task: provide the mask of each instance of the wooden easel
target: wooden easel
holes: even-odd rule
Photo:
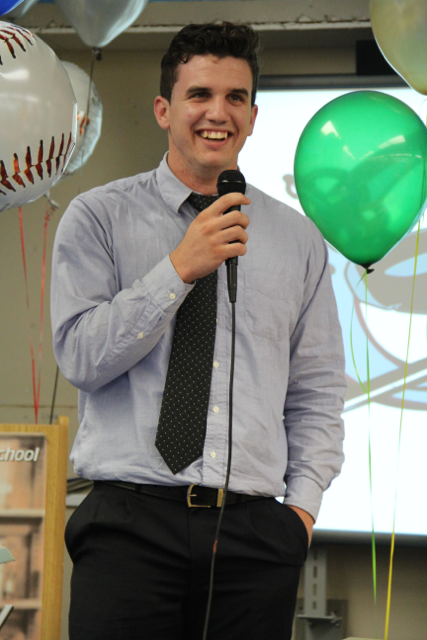
[[[44,435],[46,439],[46,494],[44,514],[43,558],[40,640],[58,640],[61,632],[61,606],[62,594],[65,515],[67,454],[68,442],[68,425],[69,421],[67,417],[59,417],[56,423],[52,425],[24,424],[0,424],[0,435],[11,434],[18,434]],[[12,510],[0,509],[0,521],[13,517]],[[6,604],[0,600],[0,610]]]

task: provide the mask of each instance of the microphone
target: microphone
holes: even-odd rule
[[[237,170],[225,170],[219,176],[217,182],[217,192],[220,197],[229,193],[240,193],[245,194],[246,190],[246,182],[242,173]],[[227,280],[229,297],[230,303],[236,302],[237,288],[237,272],[238,256],[226,260],[227,270]],[[225,214],[235,210],[240,211],[241,209],[240,205],[229,208],[229,209],[223,213]]]

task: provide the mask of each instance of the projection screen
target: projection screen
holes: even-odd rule
[[[421,231],[407,374],[400,454],[398,463],[398,442],[410,313],[411,293],[415,251],[416,229],[382,260],[368,278],[368,303],[366,307],[363,283],[357,286],[363,272],[329,245],[330,266],[344,340],[346,357],[346,370],[349,386],[344,415],[346,435],[345,444],[346,459],[341,476],[334,481],[326,493],[315,529],[315,540],[370,540],[372,508],[375,530],[380,538],[389,539],[393,524],[394,503],[396,494],[396,532],[398,540],[427,544],[427,515],[424,505],[424,490],[427,447],[427,215]],[[260,89],[257,98],[259,113],[254,132],[239,156],[239,167],[248,182],[303,213],[296,194],[293,173],[294,156],[299,137],[306,123],[325,103],[353,89],[342,87],[285,87],[277,87]],[[372,79],[364,85],[359,77],[359,87],[385,92],[405,102],[425,121],[426,108],[423,97],[408,87],[372,86]],[[366,394],[358,383],[352,359],[350,341],[350,324],[354,303],[353,344],[358,372],[365,386],[367,375],[366,344],[368,338],[371,394],[370,413]],[[368,453],[369,431],[372,445],[372,501],[369,481],[369,462]]]

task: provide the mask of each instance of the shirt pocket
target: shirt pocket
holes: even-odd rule
[[[294,282],[286,274],[272,273],[261,270],[246,270],[245,275],[245,288],[244,297],[245,311],[244,315],[246,324],[250,332],[257,336],[276,342],[288,340],[294,329],[298,318],[298,310],[300,306],[300,295]]]

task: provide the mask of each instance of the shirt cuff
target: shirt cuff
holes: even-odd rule
[[[187,295],[193,288],[195,284],[185,284],[176,271],[168,255],[149,272],[142,280],[148,292],[152,299],[158,306],[163,311],[170,313],[175,313]]]
[[[307,511],[314,519],[316,521],[319,512],[323,494],[323,491],[319,485],[308,477],[300,476],[292,478],[288,478],[288,480],[284,502],[284,504],[295,506]]]

